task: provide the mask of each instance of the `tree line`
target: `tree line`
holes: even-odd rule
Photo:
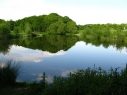
[[[110,41],[115,42],[127,42],[127,24],[109,24],[111,23],[103,24],[92,24],[80,25],[76,25],[76,23],[71,19],[67,16],[60,16],[59,14],[55,13],[51,13],[48,15],[32,16],[23,18],[16,21],[10,20],[11,21],[6,21],[2,19],[0,19],[0,38],[17,37],[41,36],[44,34],[56,34],[63,35],[70,34],[81,33],[81,35],[85,38],[90,39],[94,39]]]
[[[90,39],[95,39],[105,41],[120,42],[127,42],[127,24],[113,24],[107,23],[109,24],[94,24],[82,25],[78,25],[78,30],[80,30],[80,32],[83,37],[83,38]]]
[[[59,15],[56,13],[52,13],[48,15],[44,15],[36,16],[26,17],[22,19],[20,19],[16,21],[10,20],[11,21],[6,21],[2,19],[0,19],[0,38],[10,37],[14,37],[29,36],[39,36],[43,34],[57,34],[64,35],[68,33],[76,33],[77,31],[77,26],[75,22],[73,20],[66,16],[63,17]]]

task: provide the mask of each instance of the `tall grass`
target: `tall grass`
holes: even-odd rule
[[[0,61],[0,85],[2,86],[11,85],[15,84],[17,78],[21,72],[21,68],[22,66],[20,61],[16,61],[12,59],[9,59],[5,61]]]
[[[106,71],[99,67],[98,69],[92,69],[88,68],[84,70],[78,70],[72,73],[71,72],[67,78],[61,77],[54,77],[54,79],[53,83],[46,86],[44,92],[43,91],[42,95],[127,95],[127,66],[126,64],[126,68],[120,71],[120,68],[118,68],[112,69],[112,68],[108,71]]]

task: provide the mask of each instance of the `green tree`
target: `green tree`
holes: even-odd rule
[[[25,33],[27,34],[31,34],[31,28],[29,23],[26,23],[25,26]]]
[[[5,23],[1,23],[3,24],[0,24],[0,38],[5,38],[9,36],[10,32],[9,26]]]
[[[11,31],[13,31],[13,30],[15,26],[15,22],[12,20],[6,22],[10,25],[9,26]]]
[[[66,24],[61,20],[63,19],[59,19],[57,23],[58,28],[57,31],[58,34],[65,34],[66,32],[65,28],[66,30]]]
[[[70,21],[68,22],[67,23],[67,32],[70,33],[76,33],[77,31],[77,27],[75,22],[74,21]]]

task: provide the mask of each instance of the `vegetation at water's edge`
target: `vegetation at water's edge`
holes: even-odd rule
[[[111,68],[109,72],[108,72],[104,70],[100,67],[97,69],[91,69],[89,68],[85,70],[78,70],[72,73],[71,72],[67,78],[59,77],[54,77],[54,80],[52,84],[46,85],[42,95],[126,95],[127,93],[127,66],[126,64],[126,68],[122,70],[120,71],[122,72],[118,72],[119,67],[114,69]]]
[[[14,61],[13,59],[9,59],[5,61],[0,61],[0,88],[5,86],[8,85],[14,85],[16,81],[16,79],[20,73],[21,72],[21,68],[22,66],[20,61]]]
[[[18,65],[11,65],[12,61],[6,61],[10,63],[3,68],[5,69],[1,68],[0,69],[0,77],[2,82],[0,82],[0,86],[3,85],[5,85],[0,88],[1,90],[0,90],[0,94],[3,93],[7,93],[7,92],[3,92],[9,90],[8,91],[9,95],[13,95],[14,93],[18,93],[14,95],[18,95],[40,95],[126,95],[127,93],[127,63],[125,69],[123,69],[119,67],[114,69],[112,68],[108,71],[103,70],[101,67],[97,68],[94,67],[93,69],[89,68],[88,68],[84,70],[79,70],[72,72],[69,73],[67,77],[54,76],[54,78],[53,82],[49,84],[46,80],[46,76],[43,72],[42,79],[39,84],[35,82],[33,83],[28,83],[22,82],[23,83],[18,83],[14,80],[16,79],[15,73],[16,75],[19,73],[17,73],[20,68],[20,66]],[[7,85],[8,85],[9,89],[7,87],[4,86]],[[16,89],[11,88],[12,86]],[[20,90],[18,90],[19,88],[20,86]],[[23,89],[26,88],[27,90]],[[21,92],[25,91],[24,92],[24,93]],[[5,89],[3,88],[5,87]],[[5,94],[1,94],[3,95]],[[2,70],[3,69],[3,72]],[[10,73],[11,72],[13,73]]]
[[[57,34],[64,35],[70,33],[72,34],[77,32],[77,27],[75,22],[68,17],[66,16],[63,17],[59,15],[56,13],[52,13],[48,15],[33,16],[29,17],[26,17],[26,18],[19,20],[15,21],[9,20],[11,21],[7,21],[0,19],[0,38],[15,37],[21,37],[42,36],[44,34]]]
[[[78,28],[80,31],[79,31],[83,38],[87,39],[98,40],[102,41],[118,43],[118,42],[127,43],[127,24],[90,24],[88,25],[79,25]]]

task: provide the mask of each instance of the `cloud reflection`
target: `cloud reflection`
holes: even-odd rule
[[[47,51],[35,50],[30,49],[22,47],[23,46],[17,46],[13,45],[12,47],[11,45],[10,51],[6,56],[7,58],[11,56],[12,58],[17,59],[23,61],[28,61],[37,62],[35,63],[43,61],[43,59],[47,57],[51,57],[55,56],[64,55],[66,52],[62,50],[59,51],[55,53],[51,53]]]
[[[74,70],[65,70],[61,72],[61,77],[69,77],[67,76],[71,73],[69,72],[74,73]],[[34,73],[33,72],[32,76],[36,76],[38,78],[34,79],[38,81],[38,82],[42,80],[43,73],[38,73],[40,74]],[[54,78],[53,77],[55,76],[47,75],[46,76],[46,80],[48,83],[52,83]]]
[[[53,77],[49,75],[47,77],[46,75],[46,80],[48,83],[52,83],[53,81]],[[40,81],[42,80],[42,77],[43,73],[39,73],[41,74],[38,74],[38,78],[35,80]]]
[[[1,61],[0,62],[0,68],[2,68],[6,67],[6,64]]]
[[[71,73],[69,72],[74,73],[74,71],[72,71],[66,70],[68,71],[63,71],[61,74],[62,77],[66,77]]]
[[[127,51],[125,51],[121,53],[126,54],[127,54]]]
[[[127,54],[127,48],[123,47],[123,48],[117,50],[115,51],[123,54]]]

